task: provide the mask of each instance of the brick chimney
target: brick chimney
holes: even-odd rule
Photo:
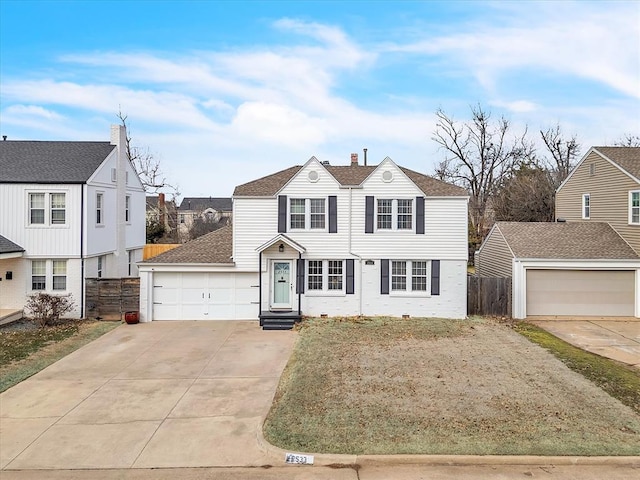
[[[358,153],[351,153],[351,165],[353,166],[357,166],[358,164]]]

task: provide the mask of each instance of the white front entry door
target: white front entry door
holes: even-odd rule
[[[272,284],[272,296],[271,307],[277,309],[290,309],[292,305],[291,300],[292,289],[291,276],[291,261],[281,260],[272,262],[272,274],[271,278]]]

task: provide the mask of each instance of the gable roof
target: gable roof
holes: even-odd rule
[[[62,183],[66,184],[79,183],[85,183],[108,156],[116,147],[109,142],[44,141],[0,141],[0,182],[9,183]]]
[[[640,182],[640,147],[593,147],[593,149],[617,165]]]
[[[184,197],[178,209],[179,210],[186,210],[203,211],[209,208],[211,208],[217,211],[226,212],[224,211],[230,212],[232,209],[232,199],[228,197]]]
[[[232,226],[226,226],[190,241],[180,246],[144,261],[145,264],[154,263],[163,264],[167,263],[198,264],[210,263],[215,264],[234,264],[231,259],[232,253]]]
[[[23,252],[26,250],[0,234],[0,254],[6,253],[10,253]]]
[[[494,227],[503,237],[516,258],[565,259],[636,259],[640,258],[631,247],[608,223],[600,222],[560,222],[556,223],[544,222],[497,222]]]
[[[233,196],[275,196],[304,166],[294,166],[284,170],[238,186],[234,190]],[[468,196],[467,192],[462,188],[403,167],[399,167],[407,176],[411,180],[428,196]],[[322,165],[342,186],[360,186],[378,166],[349,165],[342,166]]]

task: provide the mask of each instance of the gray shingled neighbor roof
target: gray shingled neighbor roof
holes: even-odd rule
[[[304,167],[295,166],[238,186],[234,190],[233,196],[273,196]],[[427,196],[468,196],[467,192],[462,188],[405,168],[399,167]],[[374,171],[377,166],[366,166],[358,165],[338,166],[324,165],[328,172],[343,186],[358,186]]]
[[[566,223],[524,222],[496,222],[496,228],[503,236],[516,258],[567,259],[640,259],[635,252],[608,223],[600,222],[570,222]]]
[[[597,151],[609,159],[617,164],[627,172],[640,181],[640,147],[592,147]]]
[[[0,141],[0,182],[9,183],[85,183],[106,158],[116,147],[108,142],[24,141]]]
[[[202,264],[206,263],[223,264],[233,264],[231,259],[232,251],[232,226],[227,226],[202,236],[188,242],[180,246],[144,261],[145,264],[152,263],[182,263],[187,264],[191,263]]]
[[[219,212],[232,212],[232,199],[228,197],[185,197],[178,208],[179,211],[191,210],[196,211],[203,211],[209,208],[211,208]]]
[[[26,250],[0,234],[0,254],[5,253],[10,253],[23,252]]]

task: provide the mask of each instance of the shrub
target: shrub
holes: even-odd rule
[[[76,306],[71,294],[65,295],[53,295],[41,292],[41,293],[30,295],[25,307],[27,311],[31,314],[31,319],[42,328],[46,326],[51,325],[58,321],[61,316],[71,311]]]

